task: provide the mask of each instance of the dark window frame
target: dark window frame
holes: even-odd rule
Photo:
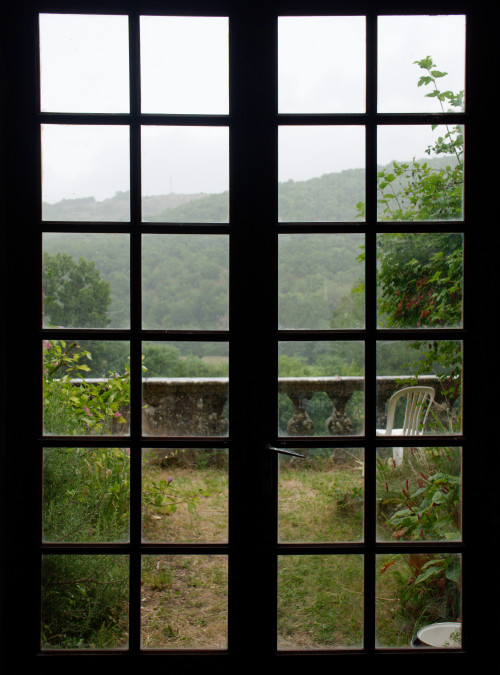
[[[36,13],[46,11],[129,13],[136,25],[142,2],[31,2],[3,11],[2,102],[4,110],[2,134],[2,232],[4,380],[2,384],[2,477],[3,611],[1,628],[6,652],[27,660],[39,654],[38,586],[40,553],[89,550],[131,553],[131,634],[127,658],[139,656],[140,553],[145,552],[227,552],[231,559],[230,632],[230,649],[220,657],[256,655],[260,658],[274,656],[275,618],[264,609],[266,598],[275,597],[275,560],[278,553],[352,552],[365,554],[365,655],[388,654],[391,650],[375,650],[373,556],[392,547],[374,542],[374,519],[366,518],[366,543],[351,545],[275,545],[276,517],[268,512],[276,497],[276,456],[264,451],[266,441],[283,448],[318,445],[317,439],[286,439],[276,437],[276,344],[279,339],[329,339],[333,334],[314,331],[256,331],[246,308],[255,306],[255,297],[277,296],[276,262],[278,232],[323,231],[366,231],[367,255],[367,305],[367,323],[364,331],[336,331],[335,339],[366,339],[366,426],[375,430],[375,342],[378,336],[415,337],[413,331],[377,331],[374,311],[375,233],[392,229],[375,220],[376,124],[433,121],[429,115],[378,115],[374,107],[376,84],[374,28],[378,14],[466,13],[468,26],[467,111],[461,118],[467,127],[465,222],[438,228],[465,232],[465,268],[466,288],[464,329],[448,333],[464,340],[464,435],[448,441],[464,447],[464,540],[461,544],[418,546],[418,550],[455,550],[464,554],[464,654],[484,654],[484,644],[495,645],[494,625],[481,626],[475,617],[484,616],[483,599],[498,595],[493,574],[488,579],[489,589],[476,583],[485,577],[485,560],[498,528],[497,508],[491,476],[498,476],[499,461],[484,422],[484,401],[495,400],[495,383],[484,377],[484,354],[494,354],[496,331],[486,323],[494,316],[490,302],[497,280],[493,262],[483,263],[485,253],[496,248],[489,229],[487,247],[478,233],[478,223],[494,224],[492,209],[480,195],[496,194],[492,155],[484,157],[482,149],[490,142],[488,128],[496,100],[483,104],[489,80],[484,63],[497,61],[493,48],[499,10],[477,11],[473,2],[411,2],[403,4],[394,2],[268,2],[265,8],[234,8],[241,3],[188,1],[148,2],[146,13],[219,15],[230,16],[231,139],[230,160],[231,226],[169,225],[140,227],[140,174],[133,168],[139,166],[138,74],[133,55],[138,43],[135,28],[131,33],[131,113],[122,119],[131,125],[131,224],[107,224],[98,230],[131,232],[131,250],[139,250],[141,232],[226,232],[231,234],[231,382],[230,397],[232,434],[229,439],[181,439],[184,447],[232,447],[230,471],[231,510],[230,546],[161,546],[140,544],[140,489],[132,490],[132,543],[124,545],[52,546],[40,544],[41,447],[48,444],[41,434],[41,417],[35,406],[42,385],[26,373],[39,372],[38,346],[42,338],[63,334],[40,329],[41,299],[35,293],[40,277],[41,230],[80,231],[83,224],[40,223],[39,146],[39,121],[84,119],[82,115],[38,115],[37,101]],[[293,14],[358,14],[366,15],[370,28],[367,52],[367,90],[371,104],[364,115],[276,115],[276,73],[268,68],[269,58],[276,58],[275,16]],[[279,123],[313,123],[359,123],[367,126],[367,226],[334,224],[294,225],[277,223],[276,133]],[[140,345],[142,338],[160,339],[162,335],[140,330],[140,283],[133,285],[131,331],[70,331],[74,335],[131,340],[133,388],[132,416],[140,411]],[[248,424],[249,390],[244,378],[249,364],[245,346],[250,337],[263,357],[268,385],[261,396],[262,424],[258,430]],[[259,480],[252,486],[259,496],[250,510],[240,487],[248,484],[247,458],[252,457]],[[368,457],[381,442],[368,433],[365,439],[328,439],[328,446],[364,446]],[[366,501],[374,503],[374,462],[366,461]],[[275,325],[276,306],[270,301],[262,308],[261,324]],[[267,189],[259,200],[252,200],[257,167]],[[260,256],[258,267],[242,264],[249,250]],[[138,448],[144,443],[134,428],[127,445]],[[132,255],[131,278],[140,281],[139,261]],[[156,440],[147,444],[176,447],[180,439]],[[227,335],[201,332],[196,339],[226,339]],[[255,578],[256,558],[267,582]],[[132,472],[140,474],[140,454],[136,453]],[[477,456],[488,457],[488,468],[478,466]],[[99,121],[111,123],[120,116],[100,116]],[[33,401],[28,411],[18,403],[25,399]],[[413,223],[414,231],[436,228]],[[175,339],[192,339],[193,335],[180,332]],[[102,441],[85,439],[85,445],[102,445]],[[185,116],[169,122],[183,124],[190,122]],[[255,242],[264,238],[268,246],[259,248]],[[50,440],[50,444],[65,445],[64,439]],[[263,141],[258,149],[252,141],[256,136]],[[491,169],[482,176],[477,168],[485,166]],[[20,272],[30,292],[22,290]],[[223,116],[215,124],[228,124]],[[412,549],[403,543],[397,550]],[[271,236],[268,223],[276,225]]]

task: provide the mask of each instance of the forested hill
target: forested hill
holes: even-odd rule
[[[100,201],[92,197],[65,199],[53,204],[43,202],[43,214],[44,220],[63,221],[130,221],[129,191],[116,192],[114,197]],[[196,194],[172,194],[144,197],[142,201],[143,211],[144,220],[157,220],[156,215],[166,211],[174,211],[186,202],[207,198],[204,193]],[[209,198],[215,197],[218,195],[210,195]]]
[[[278,201],[279,221],[284,222],[358,222],[356,203],[365,201],[365,169],[350,169],[302,181],[289,180],[278,185]],[[202,222],[223,223],[229,221],[229,198],[228,191],[216,194],[201,193],[146,196],[142,198],[142,217],[145,222],[174,222],[187,223]],[[49,221],[130,221],[129,192],[123,191],[108,199],[98,201],[93,197],[63,200],[53,204],[43,203],[43,219]],[[420,159],[436,169],[443,168],[447,164],[454,164],[454,158],[448,156]],[[390,169],[390,165],[379,169]]]
[[[144,234],[142,241],[142,290],[144,327],[154,329],[223,329],[228,327],[228,237],[224,235],[158,234]],[[340,315],[352,305],[352,291],[363,278],[363,265],[357,261],[363,245],[361,234],[340,232],[328,234],[281,234],[279,242],[279,323],[282,328],[328,329],[335,321],[335,327],[356,327],[358,319],[352,315],[345,326]],[[97,225],[95,233],[48,233],[44,235],[44,252],[53,256],[60,253],[71,256],[76,263],[81,257],[94,263],[101,276],[110,286],[109,325],[116,328],[129,326],[129,235],[100,232]],[[288,181],[279,186],[280,220],[285,221],[356,221],[356,203],[364,200],[364,170],[355,169],[300,182]],[[223,222],[227,220],[228,194],[167,195],[144,198],[145,219],[160,222]],[[128,220],[128,193],[122,192],[103,202],[87,199],[64,200],[45,209],[43,218],[65,221]],[[363,312],[360,304],[355,312]]]
[[[356,203],[364,200],[364,169],[355,169],[325,175],[305,181],[289,181],[279,184],[278,201],[280,221],[354,221],[356,217]],[[153,196],[146,196],[142,198],[143,220],[151,222],[225,222],[229,221],[228,192],[217,194],[172,194]],[[54,204],[43,203],[43,220],[110,221],[129,221],[129,192],[118,192],[114,197],[97,202],[93,197],[74,199],[66,199]]]

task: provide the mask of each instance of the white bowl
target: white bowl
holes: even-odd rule
[[[457,622],[441,622],[426,626],[418,631],[417,636],[420,641],[426,645],[434,647],[461,647],[461,641],[457,642],[452,639],[451,635],[457,632],[461,632],[461,623]]]

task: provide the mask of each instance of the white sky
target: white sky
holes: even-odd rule
[[[128,30],[126,16],[42,15],[40,19],[41,43],[41,110],[53,112],[108,113],[129,113],[128,68]],[[145,17],[141,18],[141,105],[144,113],[228,114],[228,23],[226,18]],[[363,17],[284,17],[279,19],[279,113],[364,112],[365,31]],[[415,86],[423,72],[412,61],[431,55],[438,68],[450,74],[441,80],[444,88],[456,91],[464,88],[464,17],[409,17],[380,17],[379,22],[379,112],[439,112],[438,100],[424,97],[429,90]],[[128,129],[124,127],[46,125],[43,131],[43,201],[54,202],[64,198],[92,196],[99,200],[113,196],[117,190],[129,190],[129,154]],[[148,127],[143,132],[143,195],[223,191],[228,189],[228,130],[217,127],[184,129]],[[296,127],[280,128],[279,145],[279,180],[303,180],[326,173],[364,166],[364,131],[363,127],[321,128],[317,126],[306,129]],[[432,141],[429,128],[387,129],[379,134],[379,163],[424,156],[425,149]]]

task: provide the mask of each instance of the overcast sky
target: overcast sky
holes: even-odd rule
[[[127,18],[122,16],[42,15],[40,19],[41,45],[41,103],[43,111],[93,113],[129,112]],[[141,105],[144,113],[228,114],[228,21],[223,18],[145,17],[141,18]],[[364,112],[365,72],[365,30],[363,17],[284,17],[279,19],[279,113]],[[430,90],[415,85],[423,72],[413,62],[431,54],[438,68],[450,74],[442,80],[444,88],[454,91],[464,89],[464,17],[381,17],[379,21],[378,108],[381,112],[440,112],[438,101],[424,96]],[[99,200],[113,196],[117,190],[129,190],[129,144],[127,127],[45,125],[42,137],[44,201],[53,202],[66,198],[93,196]],[[228,189],[228,131],[223,128],[173,128],[145,127],[142,140],[143,164],[143,194],[221,192]],[[279,137],[279,180],[304,180],[322,174],[364,166],[364,127],[324,128],[281,127]],[[391,127],[379,133],[379,163],[421,157],[433,138],[429,128],[398,129]]]

